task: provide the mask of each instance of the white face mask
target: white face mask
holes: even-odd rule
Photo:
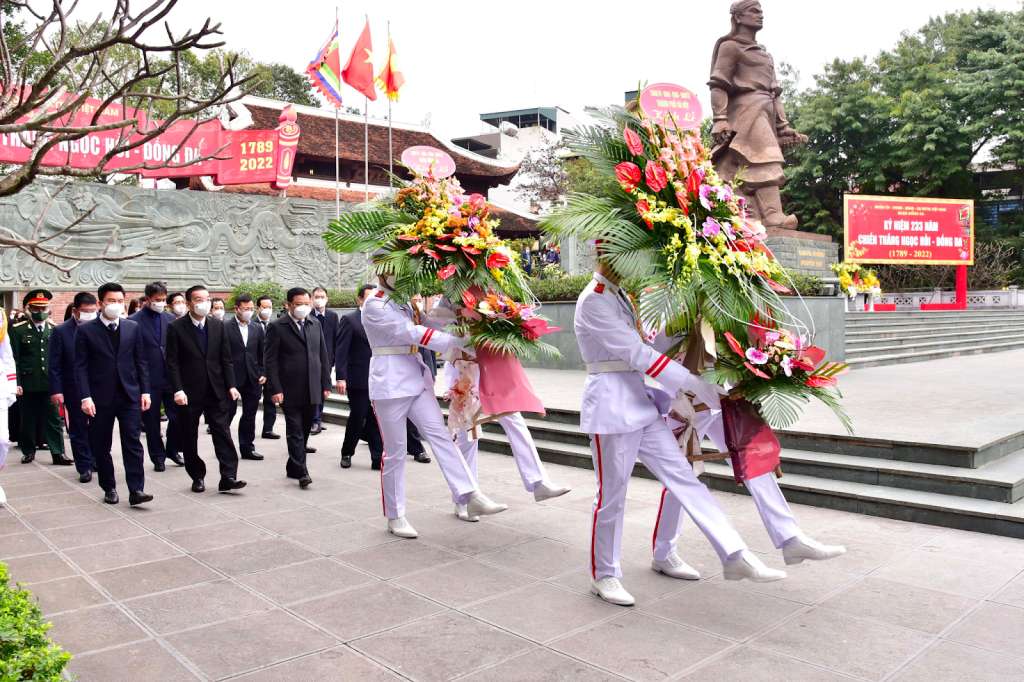
[[[173,304],[172,309],[173,313],[178,317],[183,316],[186,312],[186,304],[181,302]]]
[[[322,310],[326,307],[327,303],[327,298],[317,297],[313,299],[313,304],[318,310]]]
[[[238,311],[239,319],[246,323],[250,322],[253,316],[253,311],[251,310]]]
[[[193,309],[194,314],[200,318],[204,318],[210,313],[211,303],[208,301],[204,301],[199,303],[194,304]]]
[[[212,312],[213,317],[218,320],[223,320],[225,313],[225,309],[217,309]]]
[[[97,311],[91,312],[81,312],[77,315],[80,322],[89,322],[95,320],[97,316]]]
[[[269,308],[261,308],[259,311],[259,317],[263,320],[269,320],[272,313],[272,309],[268,307]]]
[[[156,313],[161,313],[165,311],[166,305],[166,301],[154,301],[149,303],[149,307]]]
[[[292,314],[296,319],[301,320],[305,319],[309,314],[311,310],[311,306],[307,305],[299,305],[292,308]]]
[[[109,320],[115,320],[121,316],[124,311],[124,307],[122,303],[109,303],[104,306],[103,315]]]

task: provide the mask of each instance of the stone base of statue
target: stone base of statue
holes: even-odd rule
[[[834,242],[829,235],[785,229],[769,228],[766,243],[783,266],[800,274],[816,276],[822,278],[833,278],[834,274],[831,269],[832,264],[838,262],[839,245]]]

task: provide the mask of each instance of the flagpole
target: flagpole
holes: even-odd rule
[[[336,102],[335,107],[335,177],[336,219],[340,219],[340,169],[339,146],[339,121],[340,115],[339,110],[339,106]],[[336,284],[337,288],[341,289],[341,263],[340,252],[335,252],[336,268]],[[339,8],[336,4],[336,36],[339,29]]]
[[[368,173],[369,164],[368,155],[368,97],[364,94],[364,201],[368,201],[369,197],[368,180],[369,180]]]
[[[393,175],[393,163],[392,108],[392,102],[390,94],[386,93],[388,100],[388,149],[389,175]],[[388,47],[388,59],[391,60],[391,46],[390,19],[387,23]],[[390,74],[390,63],[388,69]]]

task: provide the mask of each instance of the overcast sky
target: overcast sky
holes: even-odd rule
[[[340,4],[340,32],[344,63],[368,13],[378,69],[385,55],[388,20],[407,83],[394,110],[395,121],[422,122],[429,114],[432,127],[448,138],[483,131],[479,113],[540,106],[560,106],[572,112],[585,106],[622,102],[622,92],[636,88],[637,81],[678,83],[698,92],[707,108],[706,84],[713,43],[729,29],[729,0],[603,3],[592,0],[518,0],[514,2],[378,0],[348,0]],[[864,0],[850,3],[834,0],[762,0],[766,26],[757,36],[778,61],[795,65],[805,86],[831,59],[870,56],[895,44],[902,32],[918,29],[931,16],[979,7],[1012,10],[1021,8],[1021,0]],[[333,28],[336,3],[325,0],[260,1],[248,0],[181,0],[170,16],[172,28],[198,27],[208,15],[221,23],[228,48],[247,51],[256,60],[283,62],[302,72]],[[82,20],[110,10],[113,0],[82,0],[77,14]],[[386,116],[386,99],[370,102],[370,116]],[[346,104],[362,107],[363,96],[346,87]],[[133,0],[133,5],[143,5],[147,0]]]

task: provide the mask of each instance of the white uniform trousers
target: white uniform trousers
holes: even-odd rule
[[[545,471],[534,442],[522,414],[517,412],[509,415],[499,417],[497,421],[504,431],[509,441],[513,457],[526,491],[532,493],[537,484],[546,479]],[[477,460],[479,441],[470,439],[466,431],[460,431],[456,437],[456,442],[475,480],[477,476]]]
[[[622,434],[593,435],[591,443],[597,484],[597,491],[593,507],[591,561],[591,573],[595,580],[610,576],[621,577],[620,558],[624,508],[628,482],[637,459],[679,500],[686,511],[692,517],[722,559],[747,547],[706,487],[698,480],[689,464],[681,457],[678,445],[668,425],[660,419],[650,423],[641,430]]]
[[[383,510],[386,518],[395,519],[405,516],[405,465],[407,457],[406,418],[412,421],[428,444],[455,499],[461,501],[477,490],[476,479],[452,440],[446,427],[435,396],[425,388],[419,396],[374,400],[373,404],[381,432],[384,449],[381,472]]]

